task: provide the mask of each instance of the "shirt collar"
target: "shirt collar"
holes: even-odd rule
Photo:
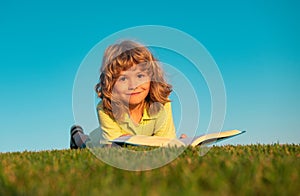
[[[146,121],[148,120],[152,120],[157,118],[157,114],[155,115],[151,115],[151,117],[148,113],[146,108],[144,108],[143,115],[141,121],[141,122],[146,120]],[[129,114],[126,113],[124,117],[124,120],[119,123],[127,123],[132,120],[130,118],[129,115]]]

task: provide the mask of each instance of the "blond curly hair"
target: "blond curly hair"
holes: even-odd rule
[[[128,109],[126,105],[119,101],[113,99],[112,95],[112,91],[114,86],[122,71],[126,71],[135,65],[139,65],[143,66],[143,69],[147,71],[151,79],[149,93],[145,99],[145,106],[147,111],[149,115],[153,115],[159,112],[161,108],[161,106],[170,101],[169,96],[172,90],[172,86],[166,82],[165,76],[160,64],[147,47],[137,42],[129,40],[126,40],[119,43],[114,44],[108,47],[104,53],[100,75],[99,83],[96,84],[95,89],[98,97],[102,99],[102,104],[101,106],[104,112],[109,115],[113,119],[118,120],[122,119],[123,115]],[[152,104],[157,102],[161,104]],[[116,110],[112,108],[118,108]]]

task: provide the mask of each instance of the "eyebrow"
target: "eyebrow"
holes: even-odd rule
[[[128,76],[127,74],[126,74],[121,74],[117,77]]]
[[[146,72],[147,74],[147,69],[143,70],[141,70],[136,73],[136,74],[145,73]],[[119,76],[127,76],[129,75],[125,73],[121,74],[120,72]],[[136,71],[136,69],[134,70],[132,70],[132,72]],[[123,71],[126,72],[128,71]]]

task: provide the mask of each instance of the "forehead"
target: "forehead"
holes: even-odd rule
[[[125,75],[137,73],[146,71],[146,69],[145,65],[134,65],[128,69],[124,71],[120,71],[122,72],[119,74],[124,75]]]

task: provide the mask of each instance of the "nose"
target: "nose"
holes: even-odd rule
[[[138,84],[138,82],[134,79],[130,79],[128,83],[128,90],[133,90],[137,88]]]

